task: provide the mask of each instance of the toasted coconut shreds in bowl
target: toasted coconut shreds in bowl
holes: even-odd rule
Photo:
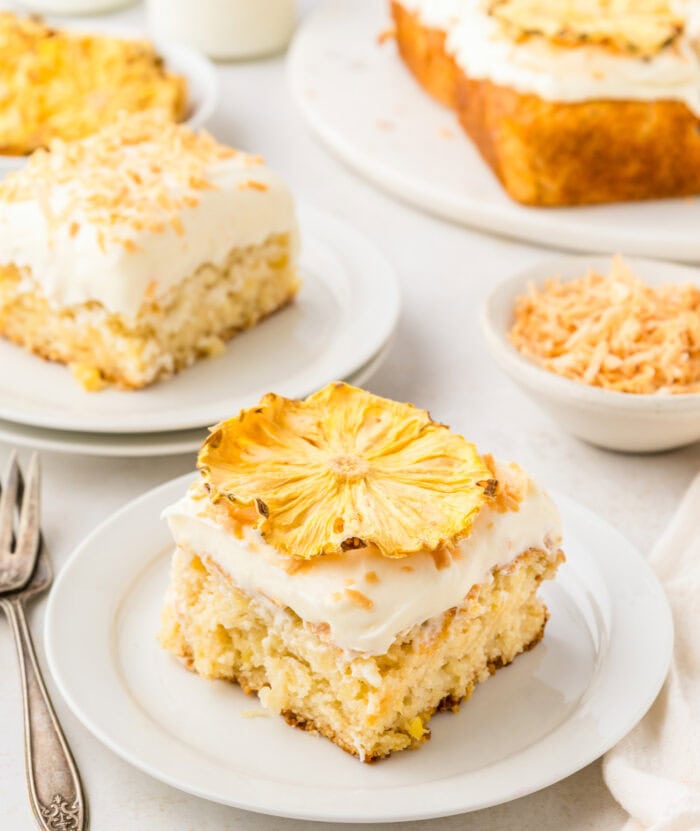
[[[542,367],[563,377],[588,385],[614,391],[639,394],[677,394],[700,393],[700,288],[693,284],[674,284],[648,285],[633,273],[620,257],[615,257],[608,276],[593,269],[580,278],[565,282],[555,277],[546,280],[540,289],[532,283],[527,292],[516,299],[513,323],[508,334],[509,340],[520,353]]]
[[[620,452],[647,453],[668,450],[700,441],[700,274],[696,268],[640,258],[630,259],[628,268],[619,258],[581,255],[560,257],[535,264],[496,284],[482,308],[481,323],[486,345],[495,362],[528,397],[552,418],[552,429],[563,429],[593,445]]]

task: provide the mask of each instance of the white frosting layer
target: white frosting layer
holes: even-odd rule
[[[330,640],[342,648],[368,654],[384,654],[401,633],[460,604],[473,585],[488,580],[493,569],[506,564],[532,546],[555,552],[560,542],[561,528],[557,510],[545,492],[533,484],[517,511],[500,513],[487,507],[480,512],[469,537],[459,542],[459,555],[451,558],[445,567],[438,568],[435,559],[428,553],[393,559],[358,551],[341,557],[321,557],[291,575],[284,567],[289,562],[263,541],[258,533],[248,530],[241,541],[206,514],[206,500],[185,497],[164,513],[177,545],[211,559],[247,594],[263,595],[277,604],[291,608],[303,621],[330,626]],[[498,479],[521,475],[507,466],[498,466]],[[355,590],[372,602],[370,607],[361,606],[351,598]],[[372,571],[377,578],[368,583],[366,575]]]
[[[292,196],[279,176],[244,153],[216,164],[209,172],[208,177],[215,189],[197,191],[199,205],[182,209],[180,216],[185,233],[179,234],[171,227],[159,233],[138,232],[126,227],[123,234],[134,242],[135,250],[129,250],[117,242],[108,242],[103,250],[98,241],[98,229],[79,215],[80,231],[72,238],[65,222],[50,228],[45,212],[37,200],[0,203],[0,265],[13,263],[31,269],[32,276],[52,304],[60,308],[97,300],[107,311],[121,314],[131,320],[135,318],[145,298],[156,299],[206,263],[221,265],[232,248],[261,244],[271,235],[296,231]],[[80,183],[70,183],[55,188],[50,207],[52,215],[59,216],[70,195],[70,189]],[[250,181],[264,185],[264,190],[246,186]]]
[[[697,38],[700,15],[697,2],[680,3],[679,10],[687,19],[686,31],[674,44],[648,60],[616,53],[595,45],[568,48],[555,45],[538,36],[518,43],[503,34],[497,21],[483,11],[483,0],[402,0],[402,6],[417,14],[424,25],[447,32],[446,47],[469,78],[488,80],[524,93],[533,93],[545,99],[571,102],[589,100],[674,100],[683,102],[700,117],[700,56]]]

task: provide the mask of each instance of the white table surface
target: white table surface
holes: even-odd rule
[[[617,526],[646,553],[663,528],[694,473],[700,468],[700,445],[650,457],[617,455],[594,449],[566,435],[502,376],[485,354],[477,323],[478,309],[491,284],[548,254],[540,249],[484,235],[432,219],[398,203],[369,186],[343,167],[313,139],[288,97],[282,58],[253,63],[221,65],[222,99],[219,111],[209,126],[217,137],[263,155],[286,177],[297,194],[352,223],[377,242],[399,271],[404,294],[401,324],[388,360],[367,385],[374,392],[426,406],[439,421],[450,423],[487,450],[518,461],[548,485],[574,496]],[[211,804],[169,788],[126,765],[87,733],[56,694],[54,701],[82,772],[94,831],[299,831],[311,824],[261,816]],[[102,519],[140,493],[193,467],[194,458],[182,457],[139,460],[113,460],[43,454],[44,482],[43,529],[54,564],[58,570],[79,541]],[[593,829],[620,829],[625,817],[602,783],[599,762],[571,777],[535,795],[492,809],[443,820],[407,824],[405,828],[462,831]],[[35,827],[25,794],[18,676],[10,632],[0,621],[0,830],[29,831]],[[31,609],[31,624],[42,660],[42,601]],[[138,8],[112,16],[118,21],[140,25],[143,16]],[[0,444],[0,464],[4,463],[10,448]],[[316,3],[309,0],[301,5],[304,12]],[[319,831],[336,826],[318,824]]]

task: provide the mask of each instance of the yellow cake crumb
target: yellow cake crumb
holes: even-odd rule
[[[408,732],[415,740],[420,740],[426,732],[422,719],[418,716],[411,719],[408,723]]]
[[[73,363],[69,367],[73,375],[80,383],[86,391],[94,392],[102,390],[107,385],[100,371],[97,367],[85,364]]]

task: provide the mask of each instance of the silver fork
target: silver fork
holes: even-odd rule
[[[24,610],[24,601],[46,590],[52,582],[50,562],[42,544],[39,527],[40,483],[39,464],[36,454],[32,457],[25,487],[14,452],[9,462],[0,499],[0,607],[5,611],[14,634],[20,665],[24,710],[25,765],[31,806],[41,831],[84,831],[87,827],[87,812],[78,771],[54,711],[39,668]]]
[[[29,474],[29,490],[25,499],[24,485],[16,454],[12,452],[6,468],[4,483],[0,483],[0,593],[10,592],[23,588],[29,580],[35,565],[39,542],[39,484],[38,461],[36,454],[31,458]],[[15,510],[19,510],[19,522],[15,533]],[[32,492],[33,487],[37,493]]]

